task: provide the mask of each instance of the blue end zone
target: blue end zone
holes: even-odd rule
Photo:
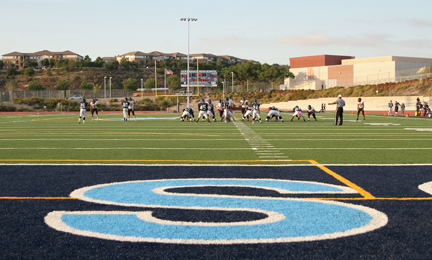
[[[263,197],[270,198],[263,201],[253,198],[249,202],[256,200],[261,204],[258,208],[264,211],[226,211],[222,209],[205,209],[173,208],[168,206],[181,207],[189,205],[173,205],[174,201],[162,201],[149,203],[145,197],[130,201],[131,195],[136,196],[139,189],[130,194],[124,193],[110,198],[90,196],[88,200],[43,200],[27,199],[17,200],[1,199],[2,237],[6,238],[0,244],[0,259],[23,259],[37,257],[41,259],[127,259],[231,259],[235,258],[262,259],[277,259],[346,258],[349,254],[349,258],[431,258],[430,223],[432,200],[395,200],[407,198],[428,198],[432,196],[417,187],[422,184],[431,181],[431,166],[411,166],[383,167],[363,166],[359,167],[333,166],[329,168],[379,198],[389,198],[389,200],[356,200],[362,197],[356,193],[338,193],[337,186],[346,186],[316,167],[291,166],[287,167],[203,166],[41,166],[21,166],[3,165],[0,177],[0,196],[17,197],[66,197],[74,191],[91,186],[113,183],[143,183],[139,181],[171,180],[162,186],[170,187],[155,194],[173,193],[177,196],[188,196],[194,193],[212,195],[208,197],[199,197],[200,203],[215,202],[220,199],[219,194],[231,198],[223,207],[228,207],[231,202],[240,207],[245,200],[238,197]],[[280,208],[287,219],[296,218],[307,221],[308,206],[313,205],[331,205],[315,211],[315,219],[328,219],[324,209],[328,209],[329,216],[340,215],[341,219],[333,222],[334,227],[344,229],[344,210],[365,214],[366,224],[369,213],[364,213],[367,207],[388,216],[388,224],[368,232],[329,239],[292,242],[244,243],[224,245],[220,244],[190,244],[158,242],[127,242],[74,234],[56,230],[44,224],[44,218],[52,212],[130,212],[139,223],[144,219],[157,226],[153,221],[166,221],[162,224],[175,229],[172,222],[211,222],[221,225],[231,222],[253,222],[266,221],[267,216],[265,211]],[[187,183],[192,179],[241,179],[242,188],[231,182],[223,181],[226,187],[220,187],[218,181],[200,183],[194,186],[180,188],[173,179],[186,179]],[[316,201],[312,203],[308,198],[340,198],[344,203]],[[203,235],[213,237],[214,233],[199,234],[190,232],[188,237],[206,239]],[[300,225],[284,227],[293,234],[304,234],[297,229]],[[261,233],[247,229],[253,239],[262,238]],[[285,187],[269,185],[269,179],[289,185]],[[315,233],[326,224],[315,221]],[[348,218],[352,220],[363,220],[358,213]],[[248,232],[236,230],[238,239]],[[292,192],[284,193],[277,189],[285,189]],[[101,203],[90,200],[104,200],[109,202]],[[173,230],[167,232],[162,229],[167,235],[174,234]],[[138,230],[133,228],[128,231],[132,234]],[[315,193],[302,193],[306,189]],[[140,212],[153,212],[149,216]],[[250,185],[249,180],[259,180]],[[322,193],[323,189],[334,193]],[[200,233],[197,228],[188,229]],[[258,183],[262,188],[252,187]],[[122,203],[132,203],[126,207]],[[203,208],[207,204],[197,204]],[[182,239],[177,234],[174,239]],[[345,205],[354,205],[350,209]],[[93,224],[83,228],[92,228]],[[96,216],[105,218],[100,213]],[[218,227],[211,227],[217,232]],[[144,232],[150,228],[143,227]],[[197,197],[189,197],[193,201]],[[116,203],[110,204],[114,198]],[[80,226],[85,222],[77,222]]]

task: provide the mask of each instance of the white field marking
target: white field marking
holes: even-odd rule
[[[432,182],[427,182],[425,183],[424,183],[418,186],[419,189],[427,193],[432,195]]]
[[[182,133],[148,133],[150,132],[134,133],[127,132],[121,133],[116,132],[110,133],[103,133],[85,132],[75,133],[77,132],[71,133],[35,133],[29,132],[27,133],[1,133],[0,135],[30,135],[28,134],[35,135],[176,135],[193,136],[197,136],[202,135],[200,136],[217,135],[225,135],[220,133],[207,133],[201,134],[181,132]],[[289,133],[282,133],[260,134],[261,135],[256,134],[255,136],[280,136],[303,135],[319,135],[324,136],[328,135],[331,136],[338,135],[336,136],[350,135],[354,135],[361,136],[366,135],[366,136],[370,135],[374,135],[389,136],[403,134],[401,133],[341,133],[337,132],[333,133],[317,133],[295,132],[291,132]],[[409,133],[409,135],[426,136],[430,136],[430,133]],[[233,133],[231,135],[239,135]],[[247,139],[249,140],[252,138],[248,137]],[[262,140],[267,140],[266,138]]]
[[[4,147],[0,149],[1,150],[63,150],[110,150],[108,149],[117,150],[168,150],[208,150],[208,148],[159,148],[137,147],[138,148],[130,147],[125,147],[103,148],[72,148],[62,147],[58,148],[54,147],[50,148],[51,147],[45,147],[31,148],[25,147],[21,148],[13,147]],[[280,150],[341,150],[400,150],[432,150],[432,147],[422,148],[416,148],[396,147],[388,148],[390,147],[380,148],[327,148],[329,147],[321,148],[305,148],[303,147],[299,148],[295,148],[289,147],[291,148],[266,148],[276,152]],[[231,148],[212,148],[212,150],[250,150],[262,152],[272,152],[265,150],[260,150],[257,148]]]
[[[363,123],[363,124],[368,125],[379,126],[377,125],[384,126],[399,126],[402,124],[387,123]]]
[[[174,164],[159,164],[161,163],[153,164],[109,164],[103,163],[99,164],[95,163],[73,163],[75,164],[67,163],[56,164],[54,163],[37,163],[39,164],[31,163],[0,163],[0,166],[18,166],[16,167],[25,166],[66,166],[71,167],[94,166],[110,167],[114,166],[135,167],[170,167],[174,166],[185,167],[195,167],[210,166],[233,167],[305,167],[328,166],[360,166],[387,167],[391,166],[400,167],[409,167],[428,166],[432,167],[432,164],[428,163],[398,164],[307,164],[309,163],[301,164],[237,164]],[[284,159],[275,161],[288,162],[294,161],[289,159]],[[268,160],[262,160],[262,162],[266,162]],[[275,160],[270,160],[273,162]]]
[[[272,155],[263,156],[258,153],[263,151],[263,149],[271,149],[274,147],[264,139],[259,135],[258,135],[250,128],[247,125],[240,121],[235,121],[234,124],[252,148],[259,156],[259,158],[288,158],[288,156],[280,156],[276,154]],[[282,153],[277,153],[280,151],[276,149],[272,152],[280,154],[284,154]]]
[[[408,130],[421,131],[428,132],[432,132],[432,128],[404,128],[404,130]]]
[[[176,120],[181,118],[179,117],[174,117],[158,118],[151,117],[143,118],[138,117],[135,119],[140,120]],[[101,118],[103,119],[99,119],[99,121],[123,121],[123,118]],[[130,121],[134,121],[134,119],[130,119]]]

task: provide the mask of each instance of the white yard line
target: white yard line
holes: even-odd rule
[[[288,158],[288,156],[281,156],[278,149],[276,148],[270,152],[274,153],[273,155],[267,154],[269,155],[263,155],[259,153],[266,149],[271,149],[274,147],[269,142],[264,139],[245,124],[244,123],[240,121],[235,121],[234,124],[240,132],[243,135],[245,139],[260,158]]]

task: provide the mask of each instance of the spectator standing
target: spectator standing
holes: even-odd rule
[[[420,104],[421,106],[420,99],[419,98],[415,99],[417,100],[416,105],[416,116],[419,116],[420,112]]]
[[[398,112],[400,104],[398,101],[395,101],[395,105],[394,103],[395,109],[395,116],[398,116]]]
[[[403,102],[401,105],[401,110],[403,116],[404,114],[405,109],[405,105]]]
[[[328,103],[328,105],[331,105],[336,104],[335,117],[335,121],[334,126],[338,125],[338,118],[340,117],[339,125],[342,125],[343,123],[343,107],[345,106],[345,102],[342,98],[342,94],[341,96],[339,93],[338,98],[335,102],[332,103]]]

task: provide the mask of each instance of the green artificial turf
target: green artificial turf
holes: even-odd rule
[[[189,122],[179,122],[180,114],[136,114],[139,120],[123,123],[121,114],[100,114],[102,121],[92,121],[88,112],[86,124],[78,124],[78,113],[67,113],[63,114],[0,114],[0,163],[83,163],[128,164],[309,164],[313,161],[324,164],[420,164],[431,163],[432,139],[432,119],[409,117],[387,117],[376,114],[367,115],[365,120],[355,121],[356,115],[345,113],[343,126],[333,126],[333,113],[323,113],[317,114],[318,121],[305,122],[295,119],[290,123],[291,114],[283,112],[284,123],[272,121],[261,124],[237,121],[238,124],[214,122],[210,125],[206,122],[193,123]],[[263,120],[266,113],[262,112]],[[240,114],[235,115],[240,118]]]

